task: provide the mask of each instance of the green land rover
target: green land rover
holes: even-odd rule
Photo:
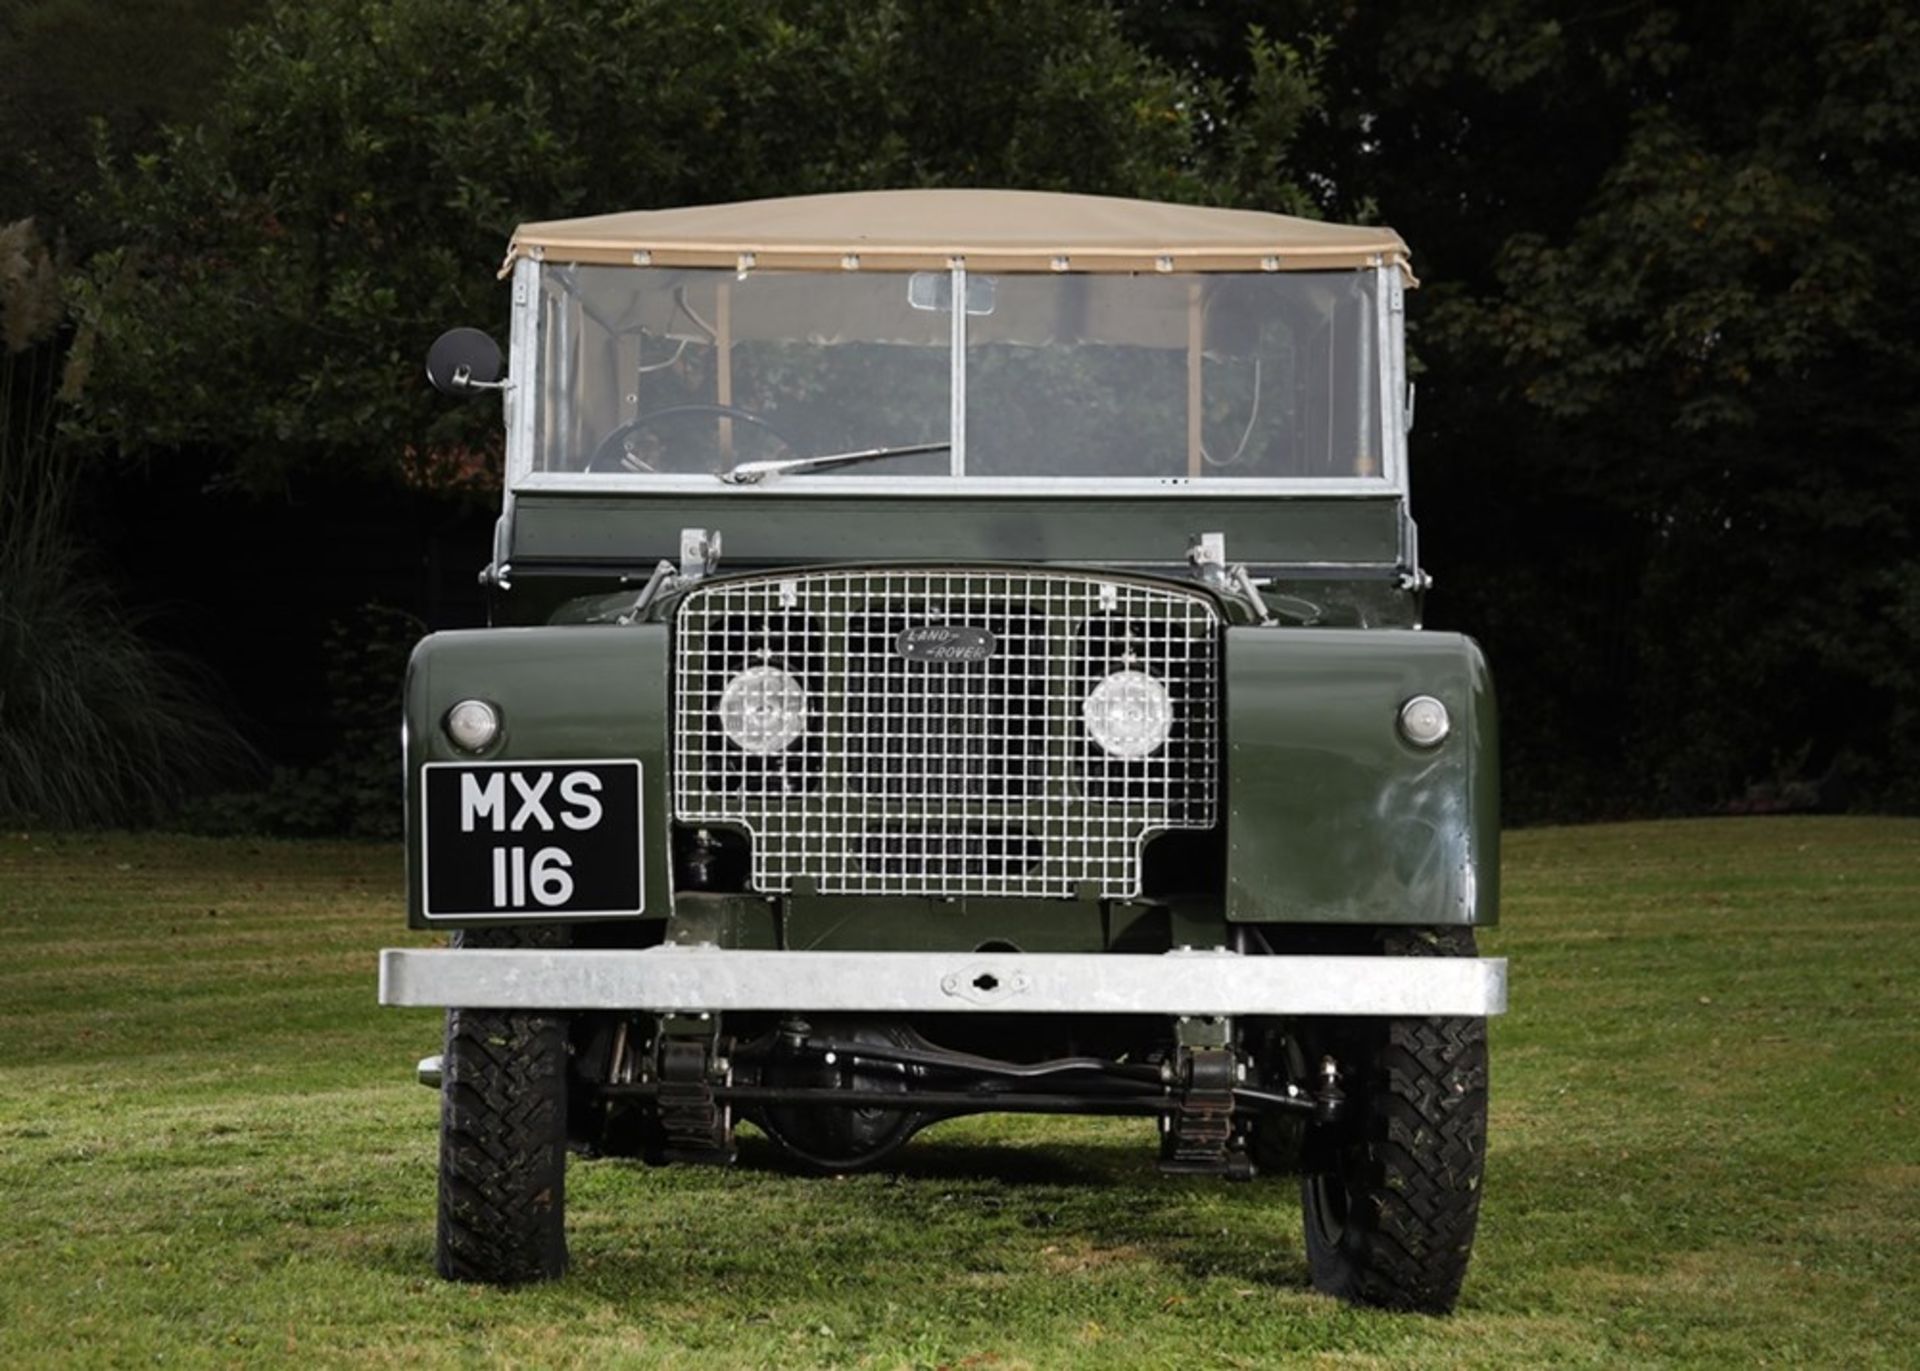
[[[1425,580],[1408,505],[1403,293],[1413,281],[1395,233],[1256,213],[1060,194],[943,190],[830,195],[526,224],[511,240],[511,365],[483,334],[456,329],[428,357],[435,385],[504,400],[507,487],[488,568],[492,627],[430,635],[415,650],[405,691],[410,921],[452,945],[381,953],[382,1002],[448,1007],[444,1052],[418,1069],[442,1094],[438,1269],[449,1278],[511,1284],[563,1272],[566,1154],[728,1165],[743,1120],[792,1166],[829,1174],[879,1166],[929,1123],[990,1110],[1154,1118],[1163,1170],[1236,1179],[1298,1173],[1313,1284],[1350,1301],[1440,1313],[1455,1304],[1474,1240],[1486,1135],[1486,1017],[1505,1008],[1505,963],[1475,956],[1474,929],[1498,913],[1496,718],[1486,666],[1470,639],[1419,629]]]

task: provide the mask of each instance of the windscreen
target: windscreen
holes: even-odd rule
[[[722,474],[744,463],[950,443],[943,451],[879,455],[856,467],[806,473],[807,482],[882,475],[1187,480],[1379,476],[1382,471],[1375,272],[1000,275],[965,277],[963,366],[954,360],[951,273],[769,272],[550,265],[541,272],[533,470],[648,478]],[[964,388],[963,442],[954,423],[956,378]]]
[[[1381,474],[1373,272],[1343,273],[1005,276],[996,281],[992,312],[969,319],[967,339],[967,468],[970,474],[1175,478],[1278,478],[1375,476]]]
[[[946,438],[950,422],[951,338],[947,316],[911,307],[903,276],[639,269],[581,266],[543,271],[536,451],[536,470],[622,474],[714,474],[742,462],[878,447],[915,445]],[[944,452],[897,459],[886,467],[890,475],[945,474],[950,466]]]

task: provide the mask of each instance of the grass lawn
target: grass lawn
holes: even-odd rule
[[[1018,1366],[1917,1364],[1920,1322],[1920,820],[1815,819],[1705,821],[1520,832],[1509,837],[1505,923],[1482,947],[1513,959],[1513,1012],[1494,1025],[1492,1139],[1480,1244],[1459,1315],[1447,1321],[1353,1311],[1307,1291],[1293,1183],[1168,1182],[1155,1174],[1150,1125],[1136,1120],[978,1120],[938,1127],[911,1145],[896,1174],[816,1182],[749,1165],[730,1172],[577,1162],[570,1171],[574,1273],[559,1285],[507,1294],[445,1285],[430,1277],[437,1099],[411,1081],[413,1059],[436,1048],[437,1017],[374,1006],[374,950],[404,940],[399,852],[387,847],[0,833],[0,1356],[5,1365],[311,1362],[356,1364]]]

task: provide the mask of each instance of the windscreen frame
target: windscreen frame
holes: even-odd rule
[[[537,470],[537,396],[543,380],[538,371],[543,341],[541,273],[554,267],[522,256],[512,271],[511,378],[504,397],[507,426],[507,491],[599,494],[728,493],[737,499],[769,494],[792,495],[1062,496],[1093,495],[1157,498],[1232,494],[1252,496],[1405,496],[1407,485],[1407,393],[1404,345],[1404,278],[1399,266],[1382,261],[1363,269],[1374,277],[1372,403],[1376,407],[1381,469],[1377,475],[1256,477],[995,475],[967,475],[967,311],[950,309],[949,435],[953,451],[949,475],[900,476],[870,467],[795,475],[753,485],[729,486],[710,474],[629,474]],[[950,265],[951,300],[967,301],[968,273],[963,260]],[[1017,281],[1022,274],[994,273]]]

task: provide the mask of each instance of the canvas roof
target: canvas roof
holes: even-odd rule
[[[503,272],[521,257],[569,263],[808,270],[920,270],[948,268],[958,258],[970,269],[1001,271],[1149,272],[1288,271],[1398,265],[1411,281],[1407,245],[1392,229],[1334,224],[1278,214],[1086,195],[1004,190],[931,189],[856,192],[639,211],[521,225],[512,238]]]

